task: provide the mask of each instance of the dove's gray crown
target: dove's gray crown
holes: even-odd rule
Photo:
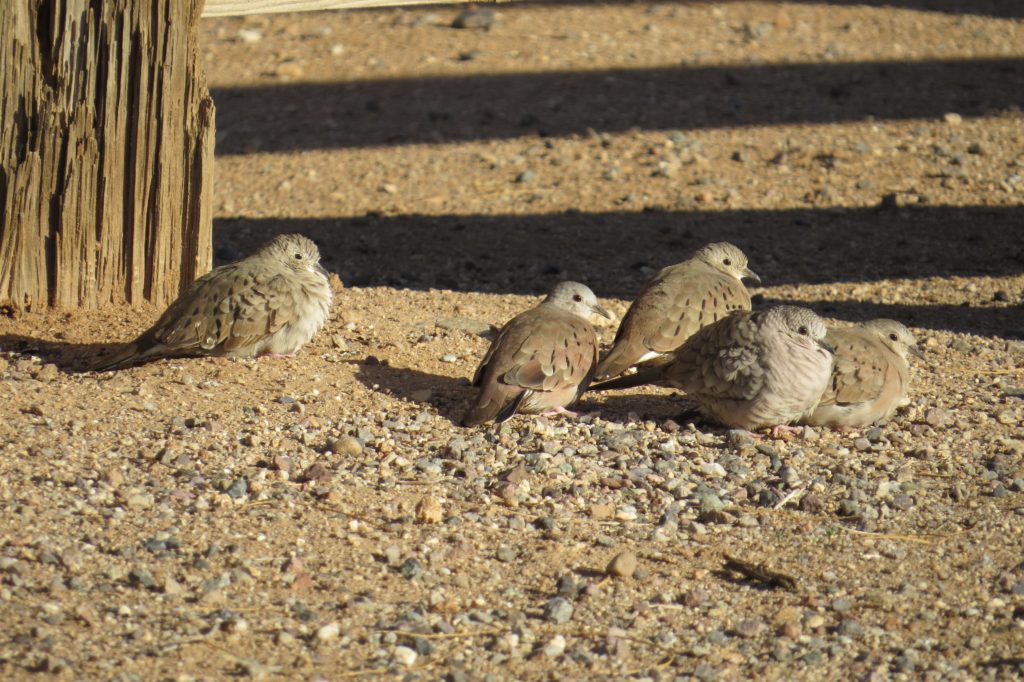
[[[585,319],[589,319],[598,303],[597,297],[591,289],[583,284],[571,281],[558,282],[552,287],[541,304],[553,306],[579,316]]]
[[[724,274],[739,280],[751,276],[748,266],[748,258],[739,248],[728,242],[717,242],[702,246],[694,252],[692,259],[697,260]]]

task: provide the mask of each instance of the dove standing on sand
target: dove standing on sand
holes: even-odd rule
[[[599,305],[593,292],[585,285],[574,282],[561,282],[553,288],[539,305],[518,315],[504,325],[491,345],[474,376],[473,385],[481,388],[478,397],[463,419],[463,426],[473,426],[493,419],[498,423],[504,422],[517,412],[555,414],[569,412],[564,408],[573,403],[586,389],[592,378],[598,355],[599,343],[589,319],[595,314],[611,319],[611,315]]]
[[[899,406],[906,403],[910,380],[908,354],[923,357],[912,332],[900,322],[887,319],[876,319],[854,327],[829,330],[826,340],[836,349],[836,357],[830,380],[818,406],[803,422],[809,425],[846,428],[862,427],[887,421]]]
[[[597,381],[617,376],[639,363],[662,361],[699,329],[724,317],[734,310],[751,310],[751,297],[741,280],[748,278],[760,283],[760,278],[747,267],[748,259],[738,247],[726,242],[719,242],[700,247],[687,261],[663,268],[644,288],[630,307],[619,326],[613,346],[599,364],[595,374]]]
[[[205,355],[229,357],[292,356],[314,336],[327,320],[332,294],[327,274],[319,262],[320,256],[317,246],[302,234],[278,235],[247,258],[215,269],[198,279],[175,301],[169,306],[153,326],[128,345],[94,368],[98,371],[112,370],[156,358]]]
[[[727,426],[751,431],[768,427],[782,427],[809,415],[817,405],[828,383],[833,363],[833,351],[825,340],[827,329],[823,321],[810,309],[792,306],[777,306],[759,312],[739,311],[703,328],[687,340],[665,364],[640,369],[637,373],[604,382],[607,388],[623,388],[645,384],[654,384],[679,388],[698,404],[703,414]]]

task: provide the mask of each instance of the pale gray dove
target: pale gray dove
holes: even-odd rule
[[[906,326],[894,320],[876,319],[854,327],[829,330],[826,340],[836,348],[836,357],[830,380],[817,408],[802,421],[808,425],[847,428],[863,427],[887,421],[901,404],[905,403],[910,380],[908,354],[923,357],[913,334]]]
[[[825,340],[827,330],[823,321],[810,309],[792,306],[777,306],[758,312],[738,311],[703,328],[688,339],[671,357],[667,363],[641,369],[636,373],[605,382],[606,388],[624,388],[648,383],[679,388],[697,403],[703,414],[727,426],[751,431],[768,427],[781,427],[809,415],[816,406],[828,383],[834,358],[832,349]]]
[[[316,334],[328,317],[332,293],[326,272],[320,264],[318,247],[309,239],[299,234],[279,235],[245,259],[216,268],[198,279],[168,307],[152,327],[110,357],[102,360],[94,369],[98,371],[112,370],[156,358],[206,355],[232,357],[253,357],[261,355],[287,356],[295,353]]]
[[[589,319],[595,314],[610,318],[610,314],[599,305],[593,292],[581,283],[563,282],[556,285],[539,305],[518,315],[504,325],[491,345],[474,376],[473,385],[480,388],[476,401],[463,418],[463,426],[472,426],[491,420],[501,423],[517,412],[554,414],[568,412],[564,408],[576,401],[590,383],[597,360],[599,347],[598,339]]]
[[[736,310],[751,310],[751,297],[741,280],[748,278],[760,283],[760,279],[748,266],[748,259],[738,247],[726,242],[707,244],[697,250],[689,260],[664,268],[646,284],[625,315],[618,329],[613,346],[599,364],[595,373],[596,381],[618,376],[631,367],[648,362],[657,363],[667,359],[666,355],[679,347],[695,332]]]

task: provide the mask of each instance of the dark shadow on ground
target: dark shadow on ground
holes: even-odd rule
[[[688,414],[694,404],[686,399],[680,392],[667,389],[658,389],[657,393],[644,392],[639,394],[638,389],[630,389],[622,391],[587,392],[572,409],[582,414],[600,413],[601,418],[607,421],[625,424],[635,422],[637,417],[643,421],[651,420],[661,424],[671,419],[684,428],[688,421],[692,421],[701,429],[709,428],[709,425]]]
[[[0,350],[28,356],[36,356],[48,363],[52,363],[66,373],[75,373],[89,371],[90,367],[102,356],[106,356],[113,345],[108,343],[74,343],[58,341],[47,341],[21,335],[9,335],[0,335]]]
[[[355,377],[370,390],[381,391],[394,397],[425,406],[430,406],[441,416],[458,426],[477,389],[470,387],[468,379],[458,379],[441,375],[436,375],[408,368],[391,367],[385,362],[360,362]]]
[[[327,268],[338,273],[346,285],[527,294],[541,294],[557,281],[571,278],[589,284],[599,296],[631,299],[657,268],[686,258],[693,249],[709,241],[730,240],[742,247],[766,285],[868,282],[883,279],[919,279],[955,276],[1014,276],[1024,272],[1024,207],[933,207],[894,209],[743,210],[715,212],[657,211],[590,214],[575,212],[554,215],[452,216],[417,216],[310,219],[223,219],[216,221],[214,239],[218,259],[231,260],[249,253],[252,244],[284,232],[302,232],[319,243]],[[1007,301],[974,308],[887,306],[868,301],[856,304],[831,302],[834,310],[820,309],[827,315],[846,318],[876,317],[885,313],[923,326],[987,334],[1021,336],[1022,291],[1007,291]]]
[[[889,318],[898,320],[912,327],[937,329],[988,336],[999,336],[1011,338],[1024,338],[1024,307],[1021,303],[1009,304],[994,302],[984,306],[960,305],[937,305],[923,306],[880,303],[871,301],[827,301],[800,302],[826,317],[856,322],[879,318]],[[789,301],[766,299],[765,305],[793,303]]]
[[[857,121],[868,119],[938,118],[950,111],[969,117],[986,115],[1024,105],[1024,60],[979,59],[951,61],[844,63],[632,69],[412,78],[375,81],[218,88],[211,91],[217,107],[218,138],[217,151],[219,155],[511,138],[528,135],[561,136],[634,129],[683,130],[738,126]]]
[[[1016,0],[789,0],[795,3],[821,5],[851,5],[875,7],[891,7],[911,10],[999,17],[1017,17],[1024,16],[1024,4]],[[523,6],[538,5],[548,6],[553,5],[585,6],[595,4],[595,0],[520,0],[514,5],[501,6],[498,10],[503,12]],[[696,5],[708,7],[706,0],[661,0],[653,14],[660,15],[672,12],[671,5]],[[619,4],[630,5],[637,4],[635,0],[601,0],[600,4],[613,5]],[[745,0],[717,0],[716,4],[726,4],[730,2],[741,2]]]

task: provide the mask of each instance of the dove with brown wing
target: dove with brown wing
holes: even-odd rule
[[[736,310],[751,310],[751,298],[741,279],[748,278],[760,283],[760,279],[748,266],[748,259],[740,249],[727,242],[707,244],[697,250],[689,260],[663,268],[648,282],[629,308],[620,325],[612,347],[596,368],[595,379],[602,380],[618,376],[630,368],[645,363],[657,363],[667,360],[667,355],[679,347],[695,332]],[[602,390],[596,384],[591,390]]]
[[[500,424],[518,413],[560,413],[577,400],[590,383],[598,357],[598,339],[589,319],[594,313],[610,319],[610,314],[599,305],[593,292],[581,283],[563,282],[556,285],[539,305],[518,315],[504,325],[489,348],[475,374],[472,384],[480,389],[477,398],[462,420],[463,426],[471,426],[492,420]]]
[[[913,333],[901,323],[887,319],[877,319],[853,327],[829,330],[826,340],[836,349],[836,357],[830,380],[817,408],[802,421],[808,425],[847,428],[857,428],[885,422],[906,402],[910,383],[909,355],[923,357]]]
[[[136,339],[93,366],[95,371],[107,371],[158,358],[192,356],[253,357],[261,355],[293,355],[314,336],[327,320],[332,294],[327,274],[320,264],[319,250],[311,240],[299,234],[278,235],[245,259],[216,268],[198,279],[166,309],[155,324]]]
[[[810,414],[818,403],[831,373],[834,352],[825,340],[827,330],[823,321],[810,309],[793,306],[778,306],[760,311],[738,311],[699,330],[671,355],[669,361],[607,382],[613,388],[652,384],[683,389],[704,415],[726,426],[751,431],[763,428],[784,426]]]

